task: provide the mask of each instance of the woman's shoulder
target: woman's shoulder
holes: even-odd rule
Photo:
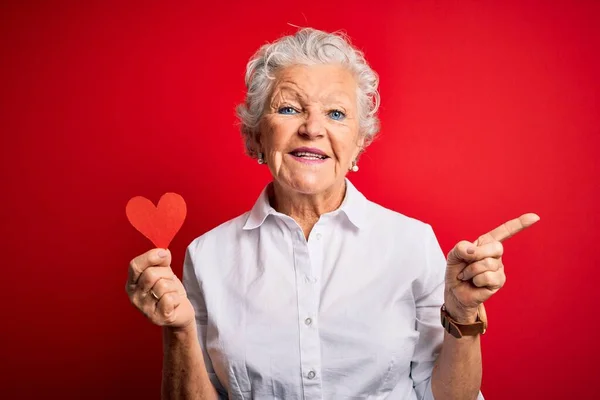
[[[372,201],[368,201],[367,210],[368,219],[374,227],[384,228],[387,230],[404,234],[415,235],[421,237],[430,235],[432,231],[431,225],[427,222],[418,218],[392,209]]]

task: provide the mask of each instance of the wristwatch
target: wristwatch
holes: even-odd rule
[[[444,303],[441,308],[441,323],[447,332],[456,338],[461,338],[464,336],[475,336],[480,334],[484,334],[487,329],[487,317],[483,303],[478,306],[478,313],[476,322],[471,324],[463,324],[459,323],[452,318],[447,311]]]

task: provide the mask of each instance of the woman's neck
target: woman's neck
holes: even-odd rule
[[[269,194],[269,199],[272,207],[279,212],[289,216],[295,220],[302,229],[307,239],[312,229],[319,219],[321,215],[335,210],[340,207],[345,195],[346,187],[345,179],[334,185],[329,189],[323,192],[314,194],[306,194],[294,191],[281,186],[275,181]]]

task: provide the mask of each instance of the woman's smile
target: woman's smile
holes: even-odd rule
[[[315,148],[304,147],[300,147],[290,152],[289,154],[294,160],[304,164],[315,165],[324,164],[329,158],[326,153],[319,149]]]

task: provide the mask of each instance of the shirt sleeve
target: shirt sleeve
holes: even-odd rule
[[[422,280],[416,291],[418,297],[415,298],[416,310],[416,328],[419,333],[419,337],[411,363],[411,377],[418,400],[435,400],[431,388],[431,378],[434,365],[442,347],[444,331],[440,321],[440,310],[444,297],[446,258],[443,253],[431,226],[427,225],[424,273]],[[484,400],[483,393],[479,392],[477,400]]]
[[[210,358],[206,348],[206,339],[208,320],[208,315],[206,305],[200,283],[197,277],[195,269],[194,251],[196,242],[194,242],[186,249],[182,277],[182,281],[188,297],[194,309],[198,335],[198,339],[200,343],[207,372],[211,382],[217,391],[220,399],[228,399],[227,391],[220,382],[215,372]]]

